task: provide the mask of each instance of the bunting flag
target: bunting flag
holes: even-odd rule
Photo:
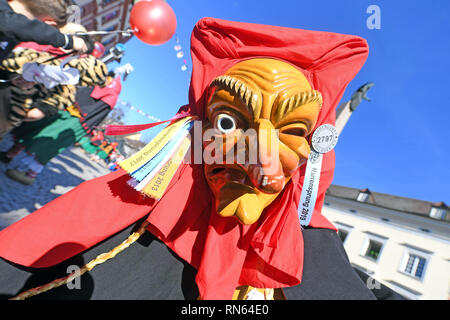
[[[179,39],[177,35],[175,35],[175,39],[176,45],[175,43],[174,49],[177,53],[176,52],[176,57],[180,59],[184,57],[184,52],[182,51],[182,47],[180,43]],[[184,71],[186,71],[188,68],[186,59],[183,60],[183,65],[181,66],[181,70]]]
[[[181,164],[191,144],[189,133],[194,123],[192,116],[187,116],[173,122],[165,128],[148,144],[138,152],[129,158],[119,163],[119,166],[125,170],[130,176],[128,184],[136,190],[149,197],[160,200],[178,168]]]
[[[130,109],[131,110],[136,112],[152,121],[161,121],[161,120],[153,116],[148,114],[142,110],[126,102],[119,99],[118,100],[118,104],[119,102],[121,106],[124,106]]]

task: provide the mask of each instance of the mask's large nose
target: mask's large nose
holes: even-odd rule
[[[247,169],[249,177],[253,184],[261,191],[267,193],[278,193],[282,191],[285,183],[285,178],[279,157],[279,141],[277,132],[270,121],[265,119],[261,119],[256,123],[257,139],[257,162],[254,164],[249,164]]]

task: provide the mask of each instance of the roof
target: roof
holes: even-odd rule
[[[358,195],[362,192],[369,194],[368,198],[364,203],[375,206],[413,214],[429,217],[430,211],[432,207],[448,209],[448,206],[443,202],[434,203],[432,202],[404,197],[381,193],[371,191],[368,189],[360,189],[336,185],[332,184],[327,190],[326,195],[330,195],[339,198],[357,201]],[[448,213],[444,221],[450,221],[450,215]]]

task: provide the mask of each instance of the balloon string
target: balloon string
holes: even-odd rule
[[[73,34],[69,34],[74,36],[91,35],[102,35],[118,33],[127,34],[133,33],[139,31],[136,29],[129,29],[127,30],[122,30],[104,31],[95,31],[81,32],[77,32]]]

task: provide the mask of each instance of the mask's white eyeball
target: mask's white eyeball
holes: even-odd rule
[[[216,125],[217,129],[221,131],[222,133],[227,134],[232,132],[237,129],[236,128],[236,123],[233,117],[230,116],[226,114],[219,114],[216,119]]]

